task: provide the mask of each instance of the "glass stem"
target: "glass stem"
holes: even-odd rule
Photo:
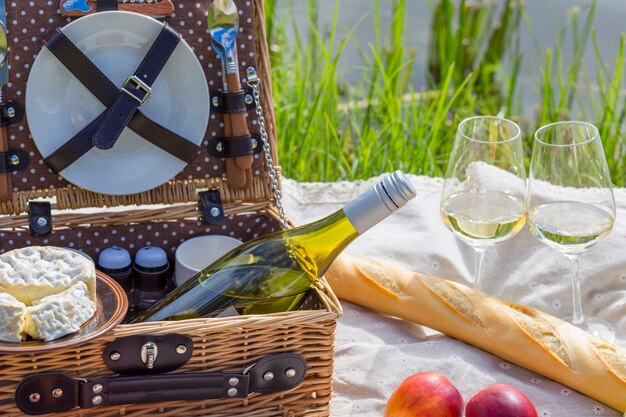
[[[571,267],[572,285],[573,309],[572,324],[577,325],[583,324],[585,320],[583,314],[581,294],[581,281],[579,273],[579,268],[578,255],[570,255],[566,257],[570,260]]]
[[[482,269],[486,248],[474,248],[476,254],[476,258],[474,272],[474,288],[479,291],[482,291],[482,283],[481,279],[482,273]]]

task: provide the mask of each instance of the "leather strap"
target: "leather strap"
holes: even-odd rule
[[[0,174],[23,170],[28,166],[29,160],[29,154],[25,151],[21,149],[10,149],[5,152],[0,152]]]
[[[252,393],[268,393],[289,390],[297,387],[306,375],[306,360],[298,353],[284,353],[264,357],[241,372],[166,374],[147,376],[117,377],[102,377],[88,380],[72,378],[62,373],[47,373],[31,375],[23,379],[16,388],[15,397],[16,404],[23,413],[33,415],[67,411],[77,407],[87,409],[104,406],[186,400],[191,401],[226,398],[245,398]]]
[[[50,202],[29,202],[29,229],[31,234],[35,236],[44,236],[50,234],[52,231],[52,221],[51,206]]]
[[[219,89],[210,90],[210,97],[212,97],[211,104],[211,110],[218,113],[228,113],[241,111],[241,101],[243,101],[243,105],[245,106],[244,111],[254,110],[256,107],[253,97],[253,92],[251,88],[247,88],[236,92],[230,92],[226,93]],[[233,97],[224,99],[223,97],[229,94],[239,97]]]
[[[118,8],[118,0],[96,0],[96,10],[97,12],[106,11],[117,10]]]
[[[213,188],[212,190],[204,191],[198,193],[199,197],[199,207],[203,215],[203,218],[206,223],[213,224],[218,224],[224,221],[224,212],[219,190]]]
[[[146,103],[152,95],[151,87],[181,39],[181,35],[176,32],[167,25],[165,25],[131,78],[130,76],[119,91],[115,100],[106,113],[105,117],[95,135],[93,139],[94,145],[100,149],[110,149],[114,145],[122,131],[128,124],[138,108]]]
[[[60,29],[56,29],[45,41],[46,46],[73,75],[80,82],[107,108],[111,107],[115,101],[120,91],[99,69],[96,65],[77,48],[65,35]],[[198,149],[197,145],[153,121],[138,110],[128,125],[130,129],[159,148],[185,162],[190,163],[196,156]],[[44,159],[47,165],[57,173],[62,171],[76,161],[93,147],[92,139],[106,114],[106,111],[93,121],[62,146]]]
[[[247,111],[247,107],[245,102],[245,98],[246,92],[242,90],[238,91],[232,92],[224,92],[220,91],[219,95],[220,99],[220,106],[219,110],[223,113],[241,113]]]
[[[213,156],[224,158],[235,157],[240,156],[257,154],[261,152],[263,148],[263,142],[260,135],[246,135],[242,136],[221,138],[223,137],[215,137],[209,140],[207,147],[208,152]]]
[[[0,106],[0,126],[4,126],[14,124],[22,120],[24,114],[24,110],[22,105],[15,101],[9,100],[11,101],[3,102]]]

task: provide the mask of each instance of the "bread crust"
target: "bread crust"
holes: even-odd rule
[[[426,326],[480,348],[511,362],[557,381],[622,412],[626,412],[626,350],[591,335],[565,321],[528,307],[507,302],[484,294],[461,284],[413,272],[392,264],[342,254],[333,264],[325,275],[335,294],[341,299]]]

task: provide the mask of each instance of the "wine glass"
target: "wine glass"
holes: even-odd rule
[[[531,232],[543,243],[560,251],[571,261],[573,308],[571,323],[607,340],[613,340],[615,331],[609,323],[595,318],[584,318],[581,297],[581,281],[579,276],[578,261],[581,254],[608,234],[613,226],[615,215],[615,204],[609,171],[598,129],[590,123],[575,121],[568,121],[544,125],[535,134],[527,198],[529,225]]]
[[[476,256],[474,275],[474,287],[479,290],[483,290],[481,283],[481,272],[484,255],[487,249],[517,234],[524,226],[526,214],[525,198],[526,186],[526,175],[520,126],[509,120],[490,116],[479,116],[463,120],[459,125],[446,173],[440,211],[444,223],[459,239],[474,249]]]

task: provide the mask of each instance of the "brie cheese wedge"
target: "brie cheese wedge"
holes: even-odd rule
[[[10,295],[5,293],[0,293],[0,340],[11,342],[18,342],[22,341],[24,333],[25,321],[27,311],[25,305]]]
[[[85,283],[79,282],[63,292],[38,299],[33,301],[33,305],[27,308],[28,312],[27,314],[25,330],[32,338],[48,341],[56,339],[76,331],[93,316],[96,309],[96,303],[90,299],[89,290]]]

